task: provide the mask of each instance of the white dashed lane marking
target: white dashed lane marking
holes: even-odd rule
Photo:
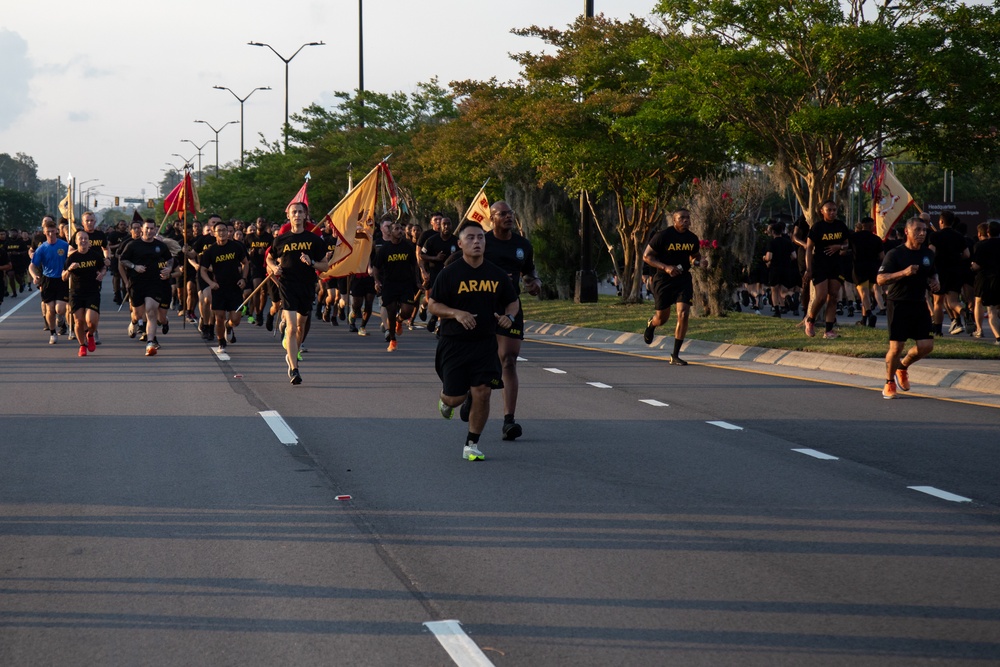
[[[972,502],[972,499],[961,496],[929,486],[911,486],[906,488],[908,488],[946,500],[954,502]]]
[[[791,450],[793,451],[807,455],[818,459],[827,460],[839,460],[839,458],[835,456],[829,455],[819,451],[813,449],[805,448]]]
[[[613,386],[600,382],[587,382],[587,384],[596,388],[605,389],[611,389]]]
[[[639,402],[656,407],[668,407],[668,404],[659,401],[654,399],[640,399]]]
[[[567,374],[565,373],[567,372],[557,368],[545,368],[543,369],[547,371],[554,374]]]
[[[705,423],[707,423],[727,430],[744,430],[743,427],[738,426],[724,421],[709,421]]]
[[[516,361],[520,362],[524,362],[528,361],[528,359],[518,356],[516,359]]]
[[[482,651],[462,629],[459,620],[446,620],[444,621],[426,622],[422,624],[432,633],[458,667],[493,667],[493,664]]]
[[[274,433],[280,442],[285,445],[293,445],[298,444],[298,437],[277,411],[263,411],[259,413]]]

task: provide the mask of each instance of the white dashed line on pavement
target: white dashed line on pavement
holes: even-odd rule
[[[839,460],[839,458],[813,449],[805,448],[791,450],[803,454],[819,459],[826,460]]]
[[[543,369],[551,373],[558,374],[567,374],[565,373],[567,372],[557,368],[545,368]]]
[[[217,357],[221,361],[230,361],[230,356],[225,352],[221,352],[214,348],[213,347],[213,352]]]
[[[285,445],[293,445],[298,444],[298,440],[297,436],[277,411],[263,411],[259,413],[274,433],[280,442]]]
[[[596,388],[605,389],[611,389],[612,386],[604,383],[598,382],[587,382],[587,384]]]
[[[668,404],[659,401],[654,399],[640,399],[639,402],[656,407],[668,407]]]
[[[37,290],[32,290],[24,299],[20,301],[15,305],[6,313],[0,316],[0,323],[7,319],[8,317],[12,315],[36,295],[39,293]]]
[[[458,667],[493,667],[493,664],[482,651],[462,629],[459,620],[446,620],[444,621],[426,622],[422,624],[432,633]]]
[[[744,430],[743,427],[737,426],[733,424],[723,421],[709,421],[705,423],[707,423],[727,430]]]
[[[516,361],[520,362],[524,362],[528,361],[528,359],[518,356],[516,359]]]
[[[907,488],[934,496],[946,500],[954,502],[972,502],[971,499],[948,492],[929,486],[911,486]]]

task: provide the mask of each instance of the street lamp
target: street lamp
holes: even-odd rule
[[[240,103],[241,114],[240,118],[241,130],[241,146],[240,167],[243,168],[244,164],[244,123],[243,106],[246,101],[252,94],[258,90],[271,90],[270,86],[253,88],[246,96],[242,98],[229,88],[224,86],[216,85],[212,87],[216,89],[229,91]],[[286,105],[286,119],[287,117],[287,103]],[[195,121],[198,122],[205,122],[203,121]]]
[[[156,193],[156,196],[152,199],[158,199],[161,193],[161,186],[158,184],[151,182],[145,182],[148,184],[154,186],[154,193]]]
[[[76,184],[78,204],[80,205],[81,215],[83,210],[85,210],[84,206],[84,202],[83,191],[82,186],[88,183],[96,182],[101,179],[98,178],[94,178],[83,181]]]
[[[197,155],[197,153],[189,158],[186,158],[179,154],[175,153],[170,155],[172,156],[181,158],[184,163],[184,169],[193,168],[193,164],[192,162]]]
[[[82,210],[88,210],[87,203],[89,203],[90,192],[104,186],[104,184],[98,184],[87,187],[83,196],[83,200],[85,205]],[[98,180],[97,178],[92,180]],[[101,193],[95,193],[96,195]]]
[[[205,120],[196,120],[193,122],[205,124],[214,132],[216,137],[215,141],[216,145],[216,157],[215,174],[218,178],[219,166],[219,146],[218,135],[228,124],[243,124],[239,121],[228,121],[219,128],[217,129]],[[241,146],[241,168],[242,166],[242,144]],[[242,133],[241,135],[241,143],[242,141]]]
[[[216,140],[209,140],[200,146],[191,140],[185,139],[181,142],[186,142],[192,144],[197,150],[198,164],[199,186],[203,185],[202,163],[201,160],[203,148]]]
[[[288,113],[289,101],[288,97],[289,81],[289,64],[300,51],[307,46],[321,46],[326,44],[321,41],[319,42],[312,42],[303,44],[287,59],[282,56],[269,44],[257,42],[248,42],[248,45],[268,48],[285,63],[285,110],[284,133],[284,148],[287,153],[288,145]]]

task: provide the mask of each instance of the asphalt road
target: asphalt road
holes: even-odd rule
[[[398,352],[389,355],[377,331],[365,339],[318,321],[309,336],[300,387],[289,386],[277,338],[243,323],[225,361],[175,318],[157,357],[147,358],[106,295],[101,347],[83,360],[65,337],[52,347],[40,329],[37,296],[11,315],[24,296],[4,302],[0,318],[0,418],[0,665],[126,665],[896,665],[1000,663],[1000,456],[996,410],[927,399],[884,401],[873,391],[693,365],[680,369],[646,358],[526,342],[522,351],[519,419],[526,434],[514,444],[500,441],[500,395],[481,443],[486,462],[461,460],[465,425],[437,415],[432,336],[421,330],[403,334]],[[260,413],[277,413],[292,432],[281,439]],[[970,500],[957,503],[909,487],[930,487]]]

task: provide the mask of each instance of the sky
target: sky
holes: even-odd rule
[[[286,59],[305,42],[324,41],[325,46],[306,47],[291,61],[289,71],[289,110],[292,114],[314,102],[330,108],[335,104],[334,91],[354,91],[358,85],[358,3],[353,0],[240,0],[173,0],[165,2],[51,0],[43,4],[5,2],[0,27],[0,153],[25,153],[37,160],[39,178],[73,177],[96,189],[100,207],[109,206],[113,197],[153,197],[169,162],[179,166],[199,150],[185,139],[201,146],[216,136],[199,118],[217,127],[240,117],[240,105],[231,93],[213,87],[226,86],[242,97],[258,86],[273,88],[256,92],[245,102],[243,135],[246,148],[280,140],[284,113],[285,65],[270,49],[247,45],[251,41],[268,43]],[[413,92],[419,82],[498,78],[502,81],[517,78],[519,69],[508,54],[544,49],[541,40],[511,35],[511,29],[536,25],[564,28],[585,10],[585,0],[364,0],[365,90]],[[595,11],[614,18],[649,17],[656,0],[595,0]],[[241,125],[233,124],[219,133],[219,160],[222,165],[239,159]],[[202,148],[202,169],[208,173],[215,166],[215,143]]]

